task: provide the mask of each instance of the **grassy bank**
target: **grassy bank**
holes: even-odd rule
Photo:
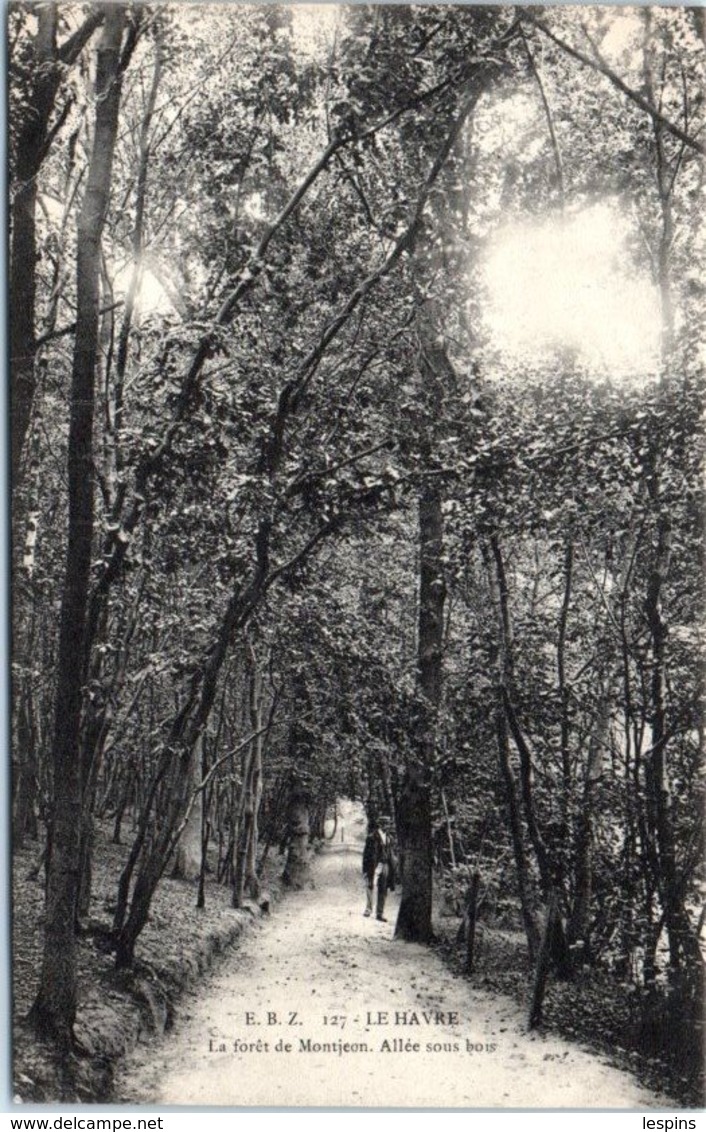
[[[13,976],[13,1092],[18,1102],[109,1103],[116,1064],[136,1043],[171,1027],[182,991],[201,977],[236,941],[262,911],[254,904],[237,911],[230,907],[230,889],[208,881],[204,909],[196,909],[197,883],[165,877],[156,894],[148,923],[138,942],[134,970],[117,972],[102,927],[109,928],[118,879],[128,849],[111,843],[108,830],[98,829],[95,846],[92,912],[88,931],[79,940],[79,1002],[75,1031],[77,1048],[67,1059],[58,1057],[53,1047],[37,1038],[25,1021],[37,989],[42,953],[44,902],[44,870],[36,868],[40,848],[31,844],[15,853],[13,872],[12,972]],[[270,894],[277,885],[267,884]]]

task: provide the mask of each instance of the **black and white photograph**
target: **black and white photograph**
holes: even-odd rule
[[[6,15],[8,372],[11,934],[11,1111],[26,1106],[355,1109],[700,1111],[704,1105],[704,604],[706,8],[699,6],[238,3],[9,0]]]

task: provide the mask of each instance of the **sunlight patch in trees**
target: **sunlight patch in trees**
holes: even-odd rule
[[[298,50],[302,53],[314,56],[329,44],[340,18],[340,11],[337,4],[297,4],[290,7],[294,41]]]
[[[500,355],[510,362],[526,362],[535,367],[549,351],[571,351],[598,377],[644,381],[656,375],[659,358],[659,302],[656,290],[646,277],[637,273],[628,250],[628,223],[613,204],[606,201],[559,218],[533,223],[516,223],[501,229],[490,245],[483,274],[490,302],[485,321]]]
[[[175,305],[163,283],[149,268],[142,266],[136,298],[136,308],[140,315],[173,313]],[[133,269],[132,264],[128,264],[116,275],[115,284],[115,293],[122,297],[126,294],[130,285]]]

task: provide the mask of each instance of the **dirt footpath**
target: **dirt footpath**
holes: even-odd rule
[[[629,1074],[614,1068],[599,1057],[563,1041],[527,1033],[524,1016],[513,1000],[478,991],[449,972],[437,955],[420,946],[392,940],[398,901],[389,897],[386,924],[365,917],[361,869],[360,823],[352,814],[315,862],[316,890],[289,895],[270,920],[260,922],[216,974],[183,1002],[176,1029],[158,1045],[137,1049],[117,1082],[117,1099],[124,1102],[205,1106],[300,1106],[632,1108],[673,1108],[674,1103],[641,1087]]]

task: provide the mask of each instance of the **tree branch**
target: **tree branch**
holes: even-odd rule
[[[557,180],[562,208],[565,202],[565,187],[562,157],[554,125],[554,119],[540,72],[530,48],[524,29],[521,29],[521,38],[530,69],[538,87],[544,110],[554,156],[557,175]]]
[[[284,427],[287,417],[295,411],[297,399],[310,383],[328,347],[347,323],[359,305],[367,296],[392,270],[405,252],[411,250],[420,228],[425,207],[430,194],[457,140],[466,121],[482,92],[482,85],[478,82],[463,103],[424,181],[406,226],[398,235],[383,262],[355,288],[344,305],[323,330],[316,345],[311,349],[293,377],[283,389],[263,457],[263,469],[273,474],[282,453]]]
[[[594,47],[596,58],[592,58],[570,44],[551,30],[540,20],[526,13],[524,18],[535,27],[567,54],[605,77],[630,100],[659,124],[688,147],[702,155],[706,154],[706,146],[670,120],[650,102],[630,87],[603,59]]]
[[[68,66],[72,65],[95,31],[103,21],[105,12],[103,6],[99,4],[92,13],[85,21],[64,43],[57,51],[57,57],[60,62]]]
[[[51,341],[68,335],[75,332],[76,328],[76,321],[63,327],[48,332],[38,337],[36,341],[37,348]],[[123,300],[119,300],[98,310],[99,316],[113,311],[119,308],[123,305]]]
[[[312,484],[334,474],[347,467],[353,466],[367,457],[383,450],[390,450],[394,447],[394,443],[388,439],[352,455],[338,463],[324,469],[320,472],[309,474],[302,474],[290,485],[285,494],[286,499],[292,498],[299,494]]]

